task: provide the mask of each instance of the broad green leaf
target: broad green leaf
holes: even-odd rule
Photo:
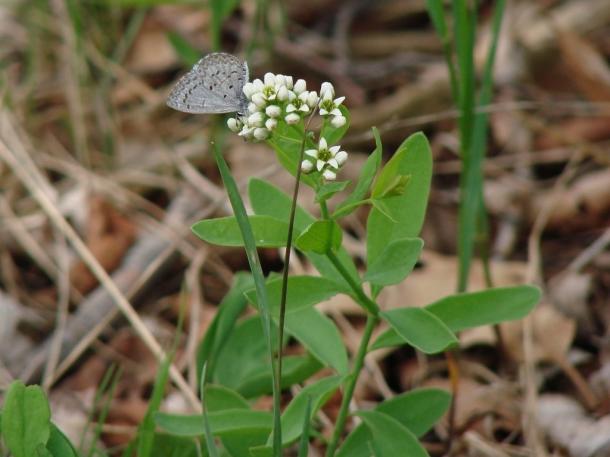
[[[397,396],[381,403],[374,410],[389,415],[407,428],[417,437],[424,435],[442,416],[449,409],[451,398],[450,394],[443,390],[431,388],[420,388]],[[370,457],[367,442],[369,438],[369,434],[364,424],[360,424],[350,433],[337,453],[337,457]]]
[[[376,208],[372,208],[367,221],[367,264],[372,265],[389,243],[397,239],[406,238],[412,238],[418,236],[425,216],[432,172],[432,157],[429,144],[425,136],[421,133],[416,133],[405,140],[381,171],[373,187],[372,197],[378,197],[399,174],[412,176],[403,195],[383,198],[384,206],[390,214],[391,219]]]
[[[329,146],[336,145],[343,137],[349,128],[350,121],[350,117],[349,110],[345,106],[341,105],[340,110],[346,119],[346,123],[342,127],[334,128],[327,119],[324,123],[321,132],[320,136],[325,138]]]
[[[539,301],[541,297],[540,289],[533,286],[524,285],[520,286],[493,288],[476,292],[451,295],[429,305],[425,309],[439,318],[453,331],[458,331],[477,326],[495,324],[506,321],[520,319],[527,315]]]
[[[375,457],[429,457],[428,453],[419,442],[413,433],[407,428],[395,419],[388,415],[377,411],[360,411],[356,413],[363,421],[369,432],[369,440],[375,453]]]
[[[378,257],[369,267],[363,279],[377,285],[389,285],[399,283],[410,274],[416,263],[420,255],[423,245],[423,241],[418,238],[408,238],[396,240],[388,244]]]
[[[39,457],[55,457],[51,453],[43,444],[39,444],[36,449],[36,456]]]
[[[244,245],[242,235],[235,217],[234,216],[220,218],[203,220],[196,223],[192,226],[192,231],[201,239],[209,243],[222,246],[243,247]],[[288,229],[288,225],[284,222],[274,218],[266,216],[255,215],[248,217],[254,236],[255,242],[257,247],[282,247],[286,245]]]
[[[226,410],[209,413],[209,418],[211,430],[214,436],[221,436],[242,430],[253,429],[257,429],[270,431],[272,426],[272,416],[269,412],[239,409],[235,410]],[[157,412],[155,415],[155,421],[158,427],[176,436],[189,437],[202,437],[204,434],[204,424],[202,415],[180,415]]]
[[[406,345],[407,343],[394,329],[390,327],[390,328],[381,333],[372,344],[369,349],[371,351],[383,348],[399,346]]]
[[[342,292],[342,287],[333,281],[322,277],[308,276],[289,276],[288,281],[286,307],[286,313],[296,312],[322,302]],[[274,277],[266,282],[271,314],[277,318],[279,315],[279,308],[281,296],[282,284],[282,277]],[[254,290],[248,290],[245,295],[250,302],[257,306],[257,299]]]
[[[295,396],[285,410],[282,416],[282,440],[284,445],[291,443],[300,437],[303,427],[303,418],[308,406],[308,402],[311,403],[309,419],[313,419],[318,410],[325,404],[340,385],[344,378],[341,376],[333,376],[324,378],[305,387]]]
[[[51,453],[55,457],[79,457],[77,452],[70,441],[58,427],[51,423],[50,434],[49,438],[47,442],[46,447]]]
[[[230,289],[221,302],[217,312],[202,341],[197,351],[197,361],[198,373],[200,373],[205,362],[208,362],[208,375],[210,379],[214,379],[215,368],[217,364],[218,357],[231,334],[236,323],[237,319],[247,305],[247,301],[244,295],[245,290],[253,289],[254,285],[253,278],[249,273],[239,272],[234,277],[234,281]]]
[[[413,346],[425,353],[431,354],[440,352],[459,342],[451,331],[442,321],[432,314],[424,309],[418,308],[399,308],[380,313],[381,317],[388,322],[395,331],[406,341]]]
[[[338,250],[341,245],[342,239],[342,231],[338,224],[332,220],[321,220],[315,222],[306,228],[295,241],[295,246],[303,252],[311,251],[318,254],[324,254]]]
[[[326,201],[332,197],[337,193],[342,191],[349,185],[350,181],[343,181],[339,182],[329,182],[324,184],[317,190],[315,198],[315,202],[320,203],[318,202]]]
[[[291,201],[290,197],[276,187],[264,181],[256,179],[251,179],[249,185],[249,196],[253,211],[257,214],[270,216],[288,223],[288,218],[290,213]],[[351,290],[349,285],[332,264],[325,255],[316,254],[312,252],[304,253],[310,260],[323,277],[333,280],[342,285],[345,291]],[[337,255],[344,267],[356,282],[360,282],[358,272],[351,256],[346,252],[344,248],[340,248]],[[312,215],[297,205],[297,209],[295,219],[295,230],[299,233],[316,220]]]
[[[283,356],[283,364],[281,386],[283,390],[295,384],[302,383],[320,370],[323,366],[317,359],[310,354],[305,355],[289,356]],[[269,370],[262,369],[257,372],[253,373],[251,377],[240,383],[239,392],[247,398],[253,398],[270,393],[271,380]]]
[[[366,196],[377,171],[381,163],[381,158],[383,150],[381,140],[377,129],[374,126],[372,130],[374,136],[376,145],[375,149],[366,160],[361,172],[356,186],[352,193],[341,203],[337,207],[332,217],[343,217],[354,211],[357,207],[357,203],[363,200]]]
[[[13,381],[10,386],[5,398],[2,416],[2,430],[5,442],[14,457],[31,457],[36,455],[36,450],[39,445],[45,446],[50,436],[51,429],[50,422],[50,411],[47,399],[41,387],[34,385],[26,387],[21,381]]]
[[[306,308],[298,312],[292,313],[286,315],[285,326],[287,332],[293,336],[315,357],[324,364],[332,367],[340,374],[345,374],[348,370],[348,361],[347,352],[340,333],[335,325],[333,321],[314,308]]]
[[[242,397],[239,393],[225,386],[209,384],[206,387],[206,406],[209,412],[220,411],[230,409],[251,409],[246,399]]]
[[[156,433],[154,439],[154,444],[155,456],[172,457],[200,457],[200,455],[196,441],[189,437],[181,437],[170,434],[162,433]]]

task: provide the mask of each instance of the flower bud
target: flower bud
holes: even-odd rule
[[[308,93],[307,102],[306,100],[307,105],[311,108],[314,108],[317,104],[319,100],[319,98],[316,91],[311,91]]]
[[[248,100],[250,100],[252,96],[256,91],[256,89],[253,83],[249,82],[244,85],[244,86],[242,90]]]
[[[234,118],[229,118],[227,121],[227,125],[230,130],[236,133],[239,132],[243,124],[236,119]]]
[[[339,128],[345,125],[346,123],[346,119],[344,116],[340,115],[341,116],[334,116],[331,120],[330,122],[331,124],[334,128]]]
[[[262,91],[264,86],[263,82],[259,79],[258,78],[254,80],[253,79],[252,83],[255,89],[255,91],[259,91],[258,92]]]
[[[301,163],[301,169],[304,173],[308,173],[312,171],[313,169],[313,163],[308,160],[303,160]]]
[[[270,118],[265,121],[265,127],[270,131],[274,130],[277,126],[278,121],[274,118]]]
[[[264,85],[267,86],[275,86],[276,82],[276,78],[274,74],[269,72],[264,75]]]
[[[277,74],[276,76],[275,74],[275,86],[278,87],[278,88],[286,85],[286,78],[285,76],[281,74]]]
[[[263,123],[264,118],[263,113],[259,112],[257,112],[252,114],[248,117],[247,122],[250,126],[257,127],[261,127]]]
[[[300,120],[300,116],[296,113],[293,112],[284,117],[287,124],[292,125],[297,124]]]
[[[257,107],[261,108],[265,106],[266,105],[266,101],[262,93],[258,92],[252,95],[252,101]]]
[[[261,127],[254,129],[253,135],[255,139],[260,140],[265,140],[269,135],[269,131],[265,128],[259,128]]]
[[[281,109],[279,106],[275,105],[270,105],[266,107],[265,112],[268,116],[272,118],[276,118],[280,116],[281,114]]]
[[[248,111],[251,115],[252,114],[259,111],[260,110],[258,106],[252,102],[251,101],[248,105]]]
[[[294,84],[293,83],[293,77],[291,76],[285,76],[285,85],[287,88],[288,89],[292,89]]]
[[[298,95],[305,91],[306,89],[306,84],[305,80],[301,79],[299,79],[294,85],[293,91]]]
[[[333,98],[335,93],[333,85],[329,82],[323,82],[321,86],[320,93],[320,97],[323,99],[331,99]]]
[[[326,180],[331,181],[336,179],[336,173],[333,171],[329,169],[325,169],[323,173],[323,176]]]
[[[286,86],[280,86],[277,92],[277,99],[281,101],[285,101],[288,100],[289,96],[289,91]]]
[[[334,158],[335,158],[336,162],[338,163],[339,167],[343,165],[346,161],[348,157],[348,155],[346,151],[340,150],[342,151],[337,152]]]

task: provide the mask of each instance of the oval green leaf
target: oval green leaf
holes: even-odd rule
[[[295,241],[295,246],[303,252],[313,252],[319,254],[325,254],[338,250],[341,245],[342,239],[342,231],[338,224],[332,220],[321,220],[313,223],[305,229],[301,235]]]
[[[408,276],[413,269],[420,255],[423,245],[423,241],[418,238],[407,238],[390,242],[373,263],[369,266],[363,279],[373,284],[385,286],[399,283]]]
[[[458,343],[458,340],[448,327],[439,319],[434,315],[424,309],[418,308],[399,308],[380,313],[381,317],[388,322],[393,329],[408,343],[425,353],[432,354],[440,352]]]
[[[192,226],[193,233],[201,239],[209,243],[222,246],[239,247],[245,246],[239,226],[234,216],[227,217],[203,220],[196,223]],[[268,216],[253,215],[248,217],[257,247],[284,247],[287,241],[288,225],[284,222]]]
[[[428,453],[419,442],[413,433],[407,428],[391,416],[377,411],[361,411],[355,414],[363,419],[363,421],[369,432],[369,441],[375,452],[375,457],[429,457]]]

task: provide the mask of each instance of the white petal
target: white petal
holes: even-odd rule
[[[276,76],[275,74],[275,82],[276,88],[280,89],[278,88],[284,86],[285,86],[286,82],[285,76],[281,74],[277,74]]]
[[[326,109],[322,108],[319,110],[319,114],[323,116],[328,115],[329,113]]]
[[[289,92],[286,86],[282,86],[278,89],[277,94],[277,99],[281,101],[285,101],[288,100],[289,96]]]
[[[333,157],[334,157],[336,153],[340,150],[340,146],[338,145],[336,145],[329,148],[329,151]]]
[[[292,89],[294,84],[293,83],[293,77],[291,76],[285,76],[285,84],[288,89]]]
[[[317,104],[319,100],[319,98],[316,92],[314,91],[310,91],[307,100],[307,104],[312,108],[314,108]]]
[[[262,94],[263,93],[258,92],[252,95],[252,102],[257,106],[260,108],[264,107],[266,105],[266,101]]]
[[[342,113],[340,109],[336,108],[334,108],[330,113],[331,115],[336,116],[342,116]]]
[[[348,155],[346,151],[340,151],[335,155],[335,159],[340,167],[341,166],[347,161]]]
[[[263,82],[259,79],[258,78],[253,81],[252,82],[254,86],[256,91],[262,91],[262,90],[264,86]]]
[[[325,138],[324,137],[320,137],[319,144],[319,148],[320,150],[324,150],[328,149],[327,142]]]
[[[253,94],[256,90],[254,84],[250,82],[249,82],[245,84],[242,90],[248,99],[250,99]]]
[[[310,110],[309,106],[307,104],[303,104],[299,109],[301,111],[305,113],[308,113]]]
[[[336,98],[333,102],[335,106],[341,105],[340,104],[344,101],[346,97],[345,96],[341,96],[341,97]]]
[[[255,104],[252,102],[251,101],[248,105],[248,111],[252,114],[259,111],[259,107]]]
[[[331,99],[334,97],[334,89],[333,85],[329,82],[323,82],[321,86],[320,92],[320,96],[325,99],[327,98],[327,94],[329,94]]]
[[[339,167],[339,165],[336,159],[334,158],[330,158],[327,163],[336,169],[340,168]]]
[[[230,130],[236,133],[241,129],[241,123],[236,120],[238,119],[233,118],[229,118],[227,121],[227,125]]]
[[[314,158],[317,158],[318,152],[318,150],[314,149],[309,149],[304,152],[305,154]]]
[[[318,159],[316,162],[316,167],[318,171],[321,171],[324,167],[326,164],[327,163],[323,161]]]

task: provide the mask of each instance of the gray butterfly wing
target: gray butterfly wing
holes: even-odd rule
[[[247,101],[242,90],[249,77],[247,64],[232,55],[224,53],[212,53],[207,55],[194,65],[193,69],[179,80],[167,99],[167,106],[180,111],[191,113],[218,113],[245,112]]]

